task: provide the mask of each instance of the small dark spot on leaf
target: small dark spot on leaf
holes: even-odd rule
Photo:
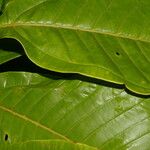
[[[118,52],[115,53],[117,54],[115,55],[120,56],[120,53]]]
[[[0,17],[3,13],[0,9]]]
[[[6,141],[8,141],[8,134],[5,134],[4,139]]]

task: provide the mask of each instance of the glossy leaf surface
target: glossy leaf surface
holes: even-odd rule
[[[144,99],[129,95],[123,90],[105,87],[100,85],[88,82],[84,82],[77,79],[72,80],[70,79],[66,80],[48,75],[44,76],[36,74],[22,72],[18,73],[0,73],[0,146],[2,147],[8,144],[15,144],[32,140],[63,140],[70,144],[69,145],[73,147],[78,143],[87,145],[100,150],[110,150],[148,150],[150,146],[150,118],[149,120],[150,112],[150,99]],[[61,150],[69,144],[67,144],[61,147],[62,143],[58,142],[54,142],[57,148],[57,145]],[[27,147],[34,146],[36,147],[36,144],[27,144]],[[26,148],[26,144],[24,144],[23,149]]]
[[[148,95],[150,94],[150,27],[150,0],[126,0],[122,1],[118,0],[45,0],[4,0],[2,4],[2,14],[0,17],[0,38],[9,37],[17,39],[23,46],[29,58],[38,65],[44,68],[60,72],[73,73],[77,73],[96,78],[120,84],[125,84],[127,88],[137,93]]]

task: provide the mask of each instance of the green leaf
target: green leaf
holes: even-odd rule
[[[17,39],[23,46],[29,58],[38,65],[44,68],[60,72],[72,73],[76,73],[120,84],[125,84],[127,88],[137,93],[148,95],[150,91],[150,32],[149,28],[150,24],[150,0],[144,0],[140,1],[136,0],[127,0],[123,1],[117,0],[72,0],[11,0],[3,2],[3,11],[0,17],[0,38],[9,37]]]
[[[12,72],[0,74],[0,145],[9,144],[16,144],[33,140],[63,140],[70,143],[75,143],[85,144],[99,149],[100,150],[126,150],[128,149],[133,150],[148,150],[150,146],[150,116],[150,98],[140,98],[127,94],[124,90],[111,88],[88,82],[84,82],[73,77],[71,77],[66,80],[50,75],[43,76],[36,74],[22,72],[18,73]]]
[[[14,52],[3,50],[0,49],[0,64],[2,64],[6,62],[21,56],[22,55],[16,52]]]
[[[71,143],[61,140],[54,140],[44,141],[40,140],[42,141],[31,141],[23,143],[16,144],[10,145],[3,145],[2,148],[4,149],[8,148],[10,150],[15,150],[13,149],[22,150],[98,150],[95,148],[93,148],[86,145],[75,143]]]
[[[2,38],[4,39],[0,39],[0,65],[4,63],[17,58],[24,55],[23,49],[21,45],[16,40],[7,38]]]

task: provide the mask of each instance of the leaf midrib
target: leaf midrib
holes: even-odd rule
[[[14,116],[15,116],[23,120],[31,123],[38,127],[39,127],[49,132],[54,135],[55,135],[60,138],[64,140],[73,144],[84,144],[82,143],[76,142],[61,134],[46,126],[28,117],[24,115],[18,113],[13,110],[9,109],[11,108],[7,108],[4,106],[0,105],[0,109],[5,112],[7,112]],[[86,145],[97,149],[98,150],[100,150],[96,147],[92,146],[86,144]]]
[[[65,140],[74,144],[77,144],[75,142],[61,134],[46,126],[34,120],[33,120],[30,118],[24,115],[18,113],[13,110],[10,109],[5,107],[5,106],[0,105],[0,109],[5,112],[7,112],[14,116],[15,116],[21,119],[31,123],[37,126],[38,127],[39,127],[53,134],[54,135],[55,135],[60,138]]]
[[[24,26],[27,27],[47,27],[57,29],[65,29],[70,30],[83,32],[94,33],[103,35],[110,36],[117,38],[127,39],[129,40],[142,42],[146,43],[150,43],[150,41],[146,39],[136,38],[132,35],[133,36],[126,36],[122,34],[109,32],[103,31],[99,29],[100,30],[93,29],[89,29],[81,27],[70,26],[66,24],[57,24],[59,23],[54,24],[44,23],[46,24],[40,23],[26,23],[28,22],[22,23],[15,22],[13,23],[6,24],[2,24],[0,25],[0,29],[3,28],[12,28]]]

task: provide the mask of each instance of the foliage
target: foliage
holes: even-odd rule
[[[150,0],[145,0],[141,1],[137,0],[70,0],[1,0],[0,3],[0,103],[0,149],[37,150],[120,150],[149,150],[150,144],[150,95],[150,32],[149,28],[150,24]]]

